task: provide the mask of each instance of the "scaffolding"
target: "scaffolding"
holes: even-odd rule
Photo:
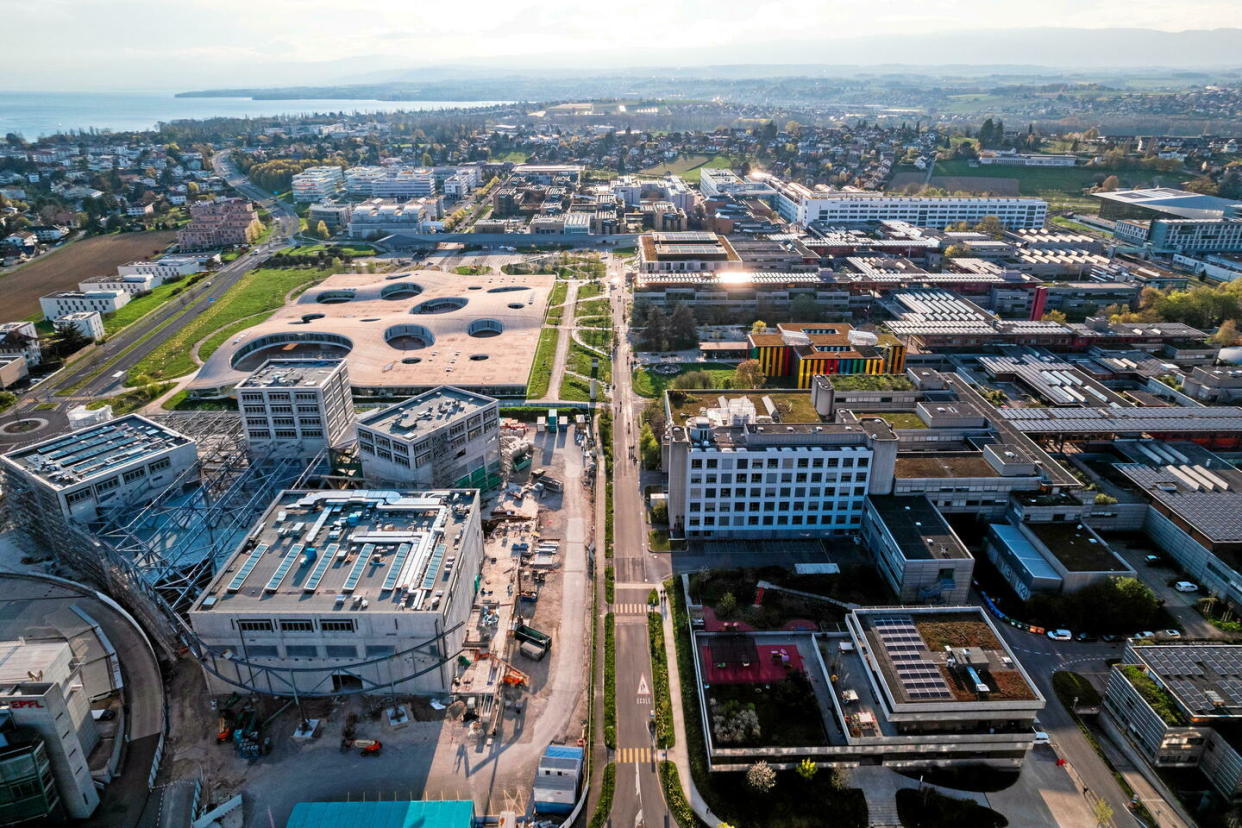
[[[48,553],[119,602],[141,623],[156,648],[166,660],[189,651],[207,671],[244,691],[276,695],[326,696],[377,692],[441,668],[457,654],[447,652],[442,642],[462,624],[394,654],[335,666],[334,673],[357,677],[357,686],[345,688],[325,680],[323,686],[296,691],[296,675],[316,669],[257,663],[240,653],[212,649],[203,644],[185,619],[190,607],[281,490],[295,488],[349,488],[359,481],[334,474],[328,450],[312,458],[280,455],[273,450],[261,455],[248,454],[242,419],[236,412],[200,412],[156,414],[151,419],[196,441],[199,459],[145,506],[120,505],[100,513],[100,522],[85,527],[64,518],[59,508],[19,476],[6,476],[5,513],[25,551],[38,558]],[[365,677],[364,669],[387,660],[387,675],[381,683]],[[414,667],[418,655],[423,662],[426,666]]]

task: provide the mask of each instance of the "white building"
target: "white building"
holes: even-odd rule
[[[46,520],[57,519],[84,524],[96,522],[105,511],[131,509],[148,503],[183,473],[197,465],[197,445],[188,437],[133,413],[100,425],[62,435],[0,455],[6,490],[12,499],[32,498],[25,510]]]
[[[43,795],[58,798],[66,814],[73,819],[86,819],[99,805],[99,797],[89,765],[89,757],[100,738],[80,671],[81,667],[67,641],[0,641],[0,692],[3,696],[3,713],[19,730],[4,734],[3,747],[23,746],[22,729],[37,733],[54,783],[54,793],[44,785]],[[0,765],[6,796],[14,793],[8,789],[15,756],[5,749]]]
[[[730,169],[705,167],[700,167],[700,189],[704,196],[709,197],[732,194],[745,188],[745,182],[735,173]]]
[[[410,398],[393,406],[362,417],[357,424],[358,441],[364,476],[369,485],[391,485],[401,488],[490,487],[491,480],[499,471],[499,401],[493,398],[447,385]]]
[[[751,538],[858,534],[868,494],[890,492],[898,439],[884,420],[867,420],[852,426],[778,412],[789,394],[772,393],[721,397],[727,407],[714,406],[699,414],[702,404],[689,396],[675,407],[666,395],[669,427],[663,462],[668,476],[669,525],[680,537]],[[765,408],[762,414],[756,410],[755,396]]]
[[[445,179],[443,183],[443,189],[444,195],[455,198],[463,198],[468,195],[474,188],[470,177],[456,174]]]
[[[978,161],[981,165],[999,165],[1037,167],[1071,167],[1076,165],[1077,159],[1075,155],[1059,154],[1033,154],[1010,152],[985,152],[979,156]]]
[[[329,447],[339,447],[353,437],[354,414],[346,364],[343,360],[309,359],[276,359],[267,361],[236,386],[240,409],[245,422],[247,441],[253,454],[271,453],[312,457]]]
[[[988,216],[995,216],[1009,229],[1043,227],[1047,213],[1047,202],[1032,198],[988,196],[982,197],[906,196],[859,190],[812,190],[801,185],[771,178],[767,181],[775,191],[774,208],[788,221],[803,225],[818,221],[830,225],[850,225],[881,221],[904,221],[916,226],[942,229],[950,224],[963,221],[975,224]]]
[[[46,318],[54,320],[69,314],[81,311],[95,311],[101,314],[113,313],[131,300],[131,294],[123,290],[92,290],[90,291],[60,291],[40,298],[40,306]]]
[[[207,649],[209,689],[215,694],[251,689],[276,695],[327,696],[356,691],[428,695],[452,692],[458,654],[462,647],[483,551],[478,495],[475,490],[436,491],[296,490],[281,493],[189,611],[190,624]]]
[[[117,267],[118,276],[143,275],[152,275],[158,284],[181,277],[198,273],[204,271],[203,257],[195,256],[165,256],[159,259],[134,261]]]
[[[345,188],[348,195],[358,197],[391,198],[409,198],[433,196],[437,192],[434,171],[424,168],[393,166],[383,167],[369,166],[351,168],[345,172]]]
[[[394,201],[377,198],[359,204],[352,210],[347,232],[349,236],[362,239],[376,238],[400,232],[415,233],[432,232],[435,215],[433,207],[423,200],[400,203]]]
[[[95,311],[80,311],[67,314],[55,320],[56,326],[67,325],[75,329],[83,336],[93,341],[103,340],[105,334],[105,330],[100,312]]]
[[[41,363],[42,352],[39,343],[38,332],[33,322],[25,321],[0,323],[0,355],[20,355],[24,357],[28,366],[34,367]]]
[[[88,294],[102,291],[117,292],[123,292],[132,297],[150,291],[160,283],[157,277],[149,273],[132,274],[111,276],[107,275],[92,277],[78,283],[79,292]]]
[[[308,168],[292,176],[292,189],[294,201],[301,203],[315,202],[334,196],[345,187],[344,171],[338,166],[319,166]]]

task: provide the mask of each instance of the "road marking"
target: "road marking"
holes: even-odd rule
[[[653,749],[649,747],[639,747],[635,748],[619,748],[616,752],[615,760],[618,764],[631,763],[639,764],[642,763],[650,763],[653,758]]]
[[[649,697],[650,693],[650,689],[645,676],[640,674],[640,681],[637,690],[637,694],[640,700],[644,697]]]
[[[649,610],[654,609],[643,603],[620,603],[612,605],[612,610],[615,615],[646,615]]]

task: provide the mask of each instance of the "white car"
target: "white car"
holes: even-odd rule
[[[1176,629],[1167,629],[1162,631],[1162,635],[1169,638],[1181,638],[1181,632]]]
[[[1198,585],[1192,582],[1186,581],[1177,581],[1174,585],[1175,589],[1180,592],[1190,593],[1199,591]]]
[[[1046,634],[1050,639],[1058,641],[1071,641],[1073,636],[1071,631],[1066,629],[1054,629],[1052,630],[1048,630]]]
[[[1133,634],[1130,638],[1137,640],[1143,640],[1153,638],[1156,634],[1152,631],[1141,631]]]
[[[1050,744],[1050,738],[1047,732],[1037,730],[1034,733],[1034,738],[1033,745],[1046,745]]]

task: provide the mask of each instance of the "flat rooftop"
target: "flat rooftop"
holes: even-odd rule
[[[969,552],[938,511],[925,496],[882,496],[870,495],[868,501],[898,545],[903,556],[908,560],[963,559],[971,557]]]
[[[1221,406],[1213,407],[1204,406],[1193,408],[1178,407],[1156,408],[1121,407],[1005,408],[997,409],[997,415],[1018,431],[1027,434],[1092,434],[1131,433],[1210,433],[1233,434],[1242,432],[1242,408]]]
[[[119,468],[192,442],[190,438],[136,414],[130,414],[113,420],[56,437],[6,454],[4,459],[56,489],[66,488],[111,473]]]
[[[821,423],[826,422],[818,413],[812,404],[810,391],[789,390],[785,391],[775,390],[771,391],[757,390],[748,393],[702,391],[669,393],[667,397],[671,414],[671,424],[683,425],[688,417],[700,416],[707,409],[723,407],[720,402],[743,397],[750,401],[758,415],[764,416],[766,411],[765,397],[777,407],[781,423]]]
[[[1076,572],[1123,572],[1128,570],[1109,549],[1107,545],[1093,533],[1073,522],[1057,522],[1053,523],[1027,523],[1027,527],[1068,570]]]
[[[938,452],[900,454],[895,463],[895,477],[900,478],[960,478],[1001,477],[999,473],[983,456],[981,452],[945,453]]]
[[[1136,647],[1130,647],[1127,654],[1136,656],[1149,672],[1158,676],[1165,690],[1173,696],[1181,707],[1195,717],[1234,717],[1242,715],[1242,645],[1214,644],[1170,644]]]
[[[1179,517],[1211,543],[1226,544],[1242,543],[1242,492],[1226,480],[1227,486],[1209,488],[1194,470],[1188,472],[1185,467],[1156,467],[1133,463],[1117,463],[1114,467],[1148,497]],[[1232,562],[1235,556],[1229,555]]]
[[[952,704],[994,702],[1038,701],[1042,698],[1020,670],[1015,656],[1004,644],[980,608],[962,607],[923,611],[871,609],[855,610],[850,617],[864,636],[886,690],[896,704]],[[976,687],[975,675],[986,688],[986,694]]]
[[[284,387],[289,388],[316,388],[322,386],[342,364],[340,360],[294,359],[272,359],[265,362],[237,386],[240,389]]]
[[[194,611],[255,612],[290,611],[324,612],[433,611],[451,588],[464,524],[477,504],[477,490],[394,491],[382,490],[286,490],[280,494],[194,605]],[[360,609],[359,598],[368,604]]]
[[[359,425],[387,434],[405,439],[425,435],[463,418],[469,417],[491,407],[499,407],[496,399],[450,386],[444,386],[423,393],[381,410],[367,415],[359,419]]]
[[[345,358],[352,386],[360,388],[427,389],[450,383],[462,387],[519,389],[527,383],[555,275],[519,275],[491,274],[464,276],[449,272],[422,270],[385,274],[333,274],[260,323],[231,337],[213,353],[188,387],[192,392],[233,387],[267,358]]]

